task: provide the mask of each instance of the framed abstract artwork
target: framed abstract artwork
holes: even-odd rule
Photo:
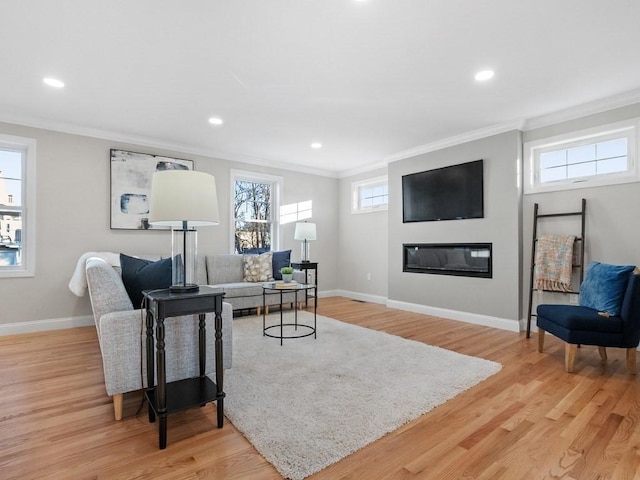
[[[110,154],[110,165],[111,187],[110,193],[111,229],[142,230],[166,230],[168,227],[155,227],[149,224],[149,199],[153,174],[158,171],[169,170],[194,170],[194,161],[162,156],[111,149]]]

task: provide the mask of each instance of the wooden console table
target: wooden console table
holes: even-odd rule
[[[149,422],[153,423],[157,414],[159,421],[159,449],[166,449],[167,415],[214,401],[217,401],[217,419],[218,429],[223,427],[224,394],[223,389],[222,315],[222,305],[224,294],[221,289],[201,285],[199,291],[190,293],[173,293],[168,289],[148,291],[142,292],[147,302],[146,332],[147,372],[147,386],[145,396],[149,406]],[[165,332],[164,321],[167,317],[198,315],[199,321],[199,377],[166,383],[165,346]],[[215,342],[216,382],[211,381],[206,375],[206,346],[205,313],[215,313]],[[154,365],[153,330],[155,320],[156,328],[157,386],[154,386]]]

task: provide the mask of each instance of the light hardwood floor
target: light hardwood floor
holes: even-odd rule
[[[610,349],[608,363],[601,363],[596,347],[584,347],[578,351],[574,374],[564,373],[563,343],[548,334],[544,353],[538,353],[535,334],[527,341],[524,335],[416,314],[342,298],[320,299],[319,314],[501,363],[502,371],[452,400],[315,475],[310,480],[347,479],[640,479],[640,380],[626,372],[624,351]],[[114,422],[112,405],[104,390],[101,360],[94,327],[88,327],[0,338],[0,479],[280,479],[277,473],[227,420],[223,429],[215,428],[215,404],[169,417],[168,448],[160,452],[157,446],[157,427],[147,423],[146,409],[137,415],[141,394],[125,395],[124,420]]]

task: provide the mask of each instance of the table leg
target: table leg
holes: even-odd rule
[[[263,288],[263,301],[262,305],[263,305],[262,311],[263,323],[263,336],[267,335],[266,334],[266,292]]]
[[[164,319],[160,315],[157,321],[156,330],[157,352],[156,350],[157,370],[157,389],[158,409],[157,413],[159,418],[159,449],[166,449],[167,425],[166,390],[166,375],[165,352],[165,334]]]
[[[317,288],[317,283],[314,289],[314,339],[318,338],[317,337],[317,308],[318,304],[317,299],[318,299]]]
[[[206,345],[205,314],[199,314],[199,375],[202,379],[205,375],[206,369]]]
[[[222,308],[215,312],[215,351],[216,373],[216,387],[217,399],[216,403],[217,413],[217,420],[218,428],[222,428],[224,420],[223,377],[223,354],[222,331],[222,316],[221,312]]]
[[[295,329],[297,332],[298,324],[298,312],[297,299],[298,291],[297,289],[294,293],[295,298],[294,317]]]
[[[151,310],[147,310],[146,317],[146,351],[147,373],[148,411],[149,423],[155,423],[155,414],[152,407],[150,398],[155,382],[154,383],[155,375],[153,336],[153,331],[154,319]]]
[[[284,335],[283,328],[283,293],[281,290],[280,295],[280,339],[281,347],[283,344],[283,339]]]

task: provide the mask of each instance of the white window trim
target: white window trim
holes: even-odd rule
[[[627,183],[640,182],[640,170],[636,160],[637,154],[640,150],[640,118],[605,125],[524,143],[524,193],[529,194],[586,188]],[[624,172],[615,173],[579,178],[575,178],[544,184],[537,183],[536,177],[537,169],[537,161],[540,153],[553,147],[574,146],[580,143],[587,144],[596,142],[602,137],[617,133],[630,134],[631,140],[628,144],[628,161],[629,169]]]
[[[25,152],[25,161],[23,165],[23,194],[22,202],[23,222],[22,226],[24,246],[22,264],[18,266],[8,266],[0,268],[0,278],[21,277],[33,277],[35,273],[36,254],[35,250],[36,240],[36,214],[35,210],[36,200],[36,139],[0,134],[0,145],[9,149],[21,150]]]
[[[229,202],[230,216],[229,249],[230,253],[234,253],[234,246],[235,222],[234,213],[235,191],[235,183],[237,180],[246,181],[261,181],[273,184],[275,188],[272,194],[272,221],[273,229],[271,241],[271,247],[272,251],[279,250],[280,240],[280,230],[279,213],[281,194],[283,187],[283,177],[261,173],[234,169],[230,169],[230,202]]]
[[[388,176],[386,175],[381,176],[351,183],[351,213],[356,214],[369,213],[388,210],[388,203],[386,204],[363,208],[359,207],[359,192],[361,188],[384,183],[388,184]]]

